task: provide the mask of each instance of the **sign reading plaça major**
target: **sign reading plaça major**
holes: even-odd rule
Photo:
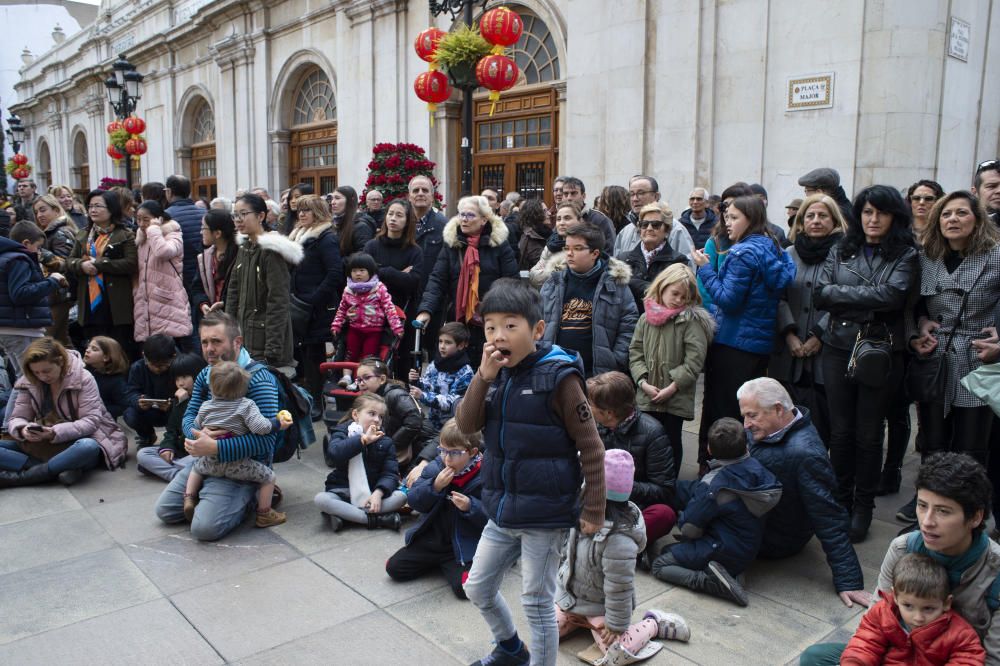
[[[834,72],[795,77],[789,77],[787,87],[786,111],[797,111],[814,109],[831,108],[833,104]]]

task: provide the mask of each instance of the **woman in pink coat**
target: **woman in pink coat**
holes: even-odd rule
[[[136,241],[138,249],[138,273],[133,286],[134,314],[134,339],[138,342],[144,341],[154,334],[163,333],[176,339],[187,338],[192,332],[189,301],[182,277],[183,243],[181,228],[155,201],[148,200],[141,204],[136,213],[137,226]]]
[[[38,484],[58,478],[66,486],[76,482],[85,471],[104,465],[110,471],[123,465],[127,450],[126,438],[104,406],[94,377],[88,372],[77,351],[67,351],[62,344],[50,337],[43,337],[34,341],[22,355],[24,374],[15,384],[15,401],[9,424],[10,440],[0,440],[0,488]]]

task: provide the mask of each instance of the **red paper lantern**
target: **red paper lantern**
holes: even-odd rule
[[[147,146],[146,141],[140,138],[133,138],[126,141],[125,148],[127,153],[134,156],[145,154],[147,150]]]
[[[21,153],[15,153],[11,159],[13,163],[19,166],[26,165],[29,161],[27,156]]]
[[[108,134],[112,134],[123,127],[121,121],[115,120],[108,124],[106,128]]]
[[[419,33],[414,43],[414,47],[417,54],[424,61],[431,62],[439,41],[447,34],[445,32],[435,27],[431,27]]]
[[[509,89],[515,85],[519,74],[519,70],[514,60],[502,55],[489,55],[480,59],[476,66],[476,76],[479,84],[491,91],[489,97],[492,103],[490,113],[491,117],[501,92]]]
[[[27,178],[29,177],[30,173],[28,170],[23,167],[19,167],[11,170],[11,176],[16,180]]]
[[[140,118],[134,115],[125,119],[122,123],[122,127],[131,135],[137,135],[142,133],[146,127],[145,122]]]
[[[117,147],[113,145],[109,145],[106,151],[109,157],[117,161],[124,158],[124,154],[121,153]]]
[[[502,53],[504,47],[512,46],[518,41],[523,31],[523,21],[519,15],[506,7],[500,6],[485,12],[480,21],[480,31],[483,38],[488,42],[495,45],[493,53],[498,55]]]
[[[436,110],[436,105],[448,99],[451,94],[451,87],[445,74],[438,71],[428,71],[418,75],[414,83],[414,90],[419,99],[428,103],[428,109],[431,113]]]

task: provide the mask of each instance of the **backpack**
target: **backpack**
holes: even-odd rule
[[[278,393],[279,410],[287,410],[292,416],[294,423],[289,429],[276,432],[277,437],[274,451],[273,462],[277,463],[286,462],[294,456],[301,459],[301,451],[315,443],[316,437],[312,422],[311,413],[314,399],[305,389],[295,384],[284,374],[275,368],[253,360],[245,369],[252,374],[261,371],[269,372],[277,385]]]

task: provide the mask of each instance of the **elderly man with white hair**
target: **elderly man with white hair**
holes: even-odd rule
[[[835,590],[845,605],[851,608],[855,602],[867,606],[872,601],[864,588],[863,574],[856,554],[848,536],[849,518],[845,508],[836,502],[833,495],[836,479],[826,449],[805,408],[795,406],[786,390],[778,381],[770,378],[757,378],[744,383],[737,392],[740,409],[749,438],[749,452],[778,479],[783,489],[781,500],[765,517],[765,531],[759,557],[768,559],[789,557],[801,551],[814,535],[819,538],[832,571]]]

